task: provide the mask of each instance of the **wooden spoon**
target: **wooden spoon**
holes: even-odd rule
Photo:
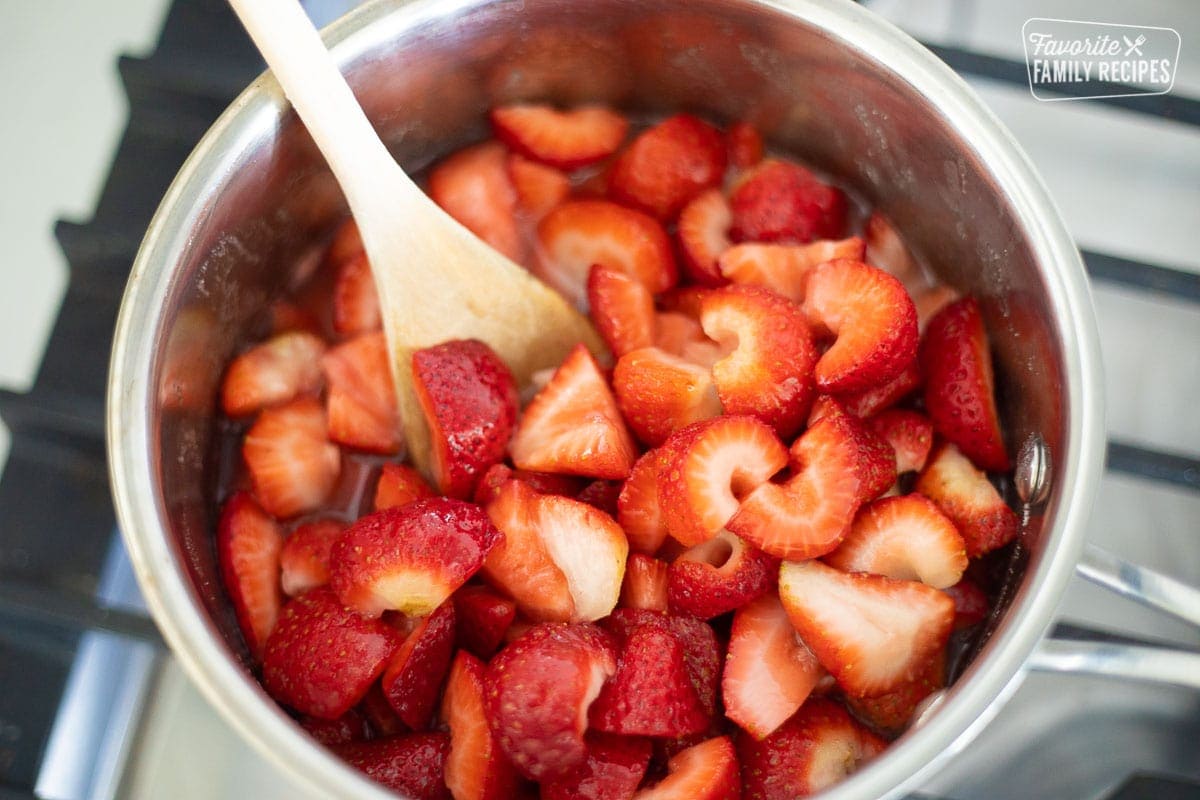
[[[592,325],[558,293],[491,248],[433,203],[400,168],[379,138],[297,0],[229,0],[231,4],[325,158],[343,190],[360,231],[378,291],[398,402],[409,455],[427,477],[431,477],[430,435],[413,389],[411,358],[414,351],[451,339],[476,338],[490,345],[509,366],[521,387],[527,384],[534,371],[558,365],[573,346],[583,341],[595,354],[605,350]]]

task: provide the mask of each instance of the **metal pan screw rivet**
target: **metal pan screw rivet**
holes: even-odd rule
[[[1050,486],[1050,468],[1048,447],[1039,433],[1031,433],[1023,443],[1018,454],[1014,477],[1016,491],[1023,504],[1030,506],[1041,504],[1048,497]]]

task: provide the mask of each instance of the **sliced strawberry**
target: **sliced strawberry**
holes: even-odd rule
[[[739,120],[731,125],[726,133],[726,141],[729,164],[738,169],[745,169],[755,166],[762,160],[764,152],[764,145],[761,134],[753,125],[746,121]]]
[[[485,681],[487,668],[479,659],[467,652],[460,650],[453,661],[442,702],[442,716],[449,726],[451,745],[444,772],[445,781],[455,800],[508,800],[514,796],[520,779],[515,769],[504,754],[489,725]]]
[[[955,603],[955,617],[954,630],[959,631],[973,626],[986,619],[990,612],[990,603],[985,593],[971,579],[965,578],[954,585],[949,587],[944,590]]]
[[[803,307],[815,334],[827,332],[837,339],[821,357],[816,366],[816,383],[821,390],[832,393],[858,392],[890,381],[903,371],[916,357],[918,337],[915,307],[901,283],[883,271],[858,261],[840,259],[817,265],[810,274]]]
[[[505,256],[519,263],[523,260],[525,249],[516,218],[517,195],[508,174],[506,149],[500,142],[488,141],[458,151],[436,165],[429,174],[428,190],[430,197],[448,213],[481,239]]]
[[[516,193],[519,208],[530,218],[535,221],[540,219],[553,208],[566,200],[570,193],[570,181],[567,175],[558,169],[526,158],[516,153],[510,153],[507,162],[508,174]]]
[[[453,340],[414,352],[412,356],[413,387],[430,432],[434,481],[440,494],[458,498],[470,498],[482,473],[503,459],[516,422],[518,407],[517,383],[507,366],[489,346],[477,340]]]
[[[753,241],[779,242],[803,244],[818,239],[836,239],[843,235],[846,225],[847,203],[841,191],[818,180],[811,172],[795,163],[776,159],[766,159],[759,164],[736,186],[730,197],[733,219],[731,235],[734,242]]]
[[[464,648],[480,658],[489,659],[496,651],[514,620],[517,606],[513,601],[503,597],[481,586],[464,586],[453,595],[456,612],[456,640],[459,647]]]
[[[668,535],[665,522],[660,508],[658,491],[659,473],[663,452],[659,450],[650,450],[639,458],[635,464],[619,495],[617,520],[627,536],[631,550],[650,555],[656,553]]]
[[[785,562],[780,570],[780,597],[794,627],[825,669],[829,670],[846,693],[857,697],[882,695],[919,676],[929,660],[943,651],[954,621],[954,603],[944,593],[918,582],[898,580],[865,573],[845,574],[817,561]]]
[[[895,484],[897,475],[897,466],[895,453],[891,446],[864,421],[848,413],[839,401],[829,396],[820,396],[815,403],[808,421],[810,426],[823,417],[830,416],[836,417],[852,433],[856,450],[857,471],[860,483],[859,497],[862,502],[867,502],[880,496]]]
[[[982,471],[978,470],[954,445],[946,443],[935,449],[928,463],[916,481],[915,490],[929,498],[954,524],[965,541],[968,558],[974,558],[1007,544],[1018,536],[1020,524],[1016,513],[1006,505],[1003,499]]]
[[[510,452],[517,467],[530,470],[570,474],[605,479],[623,479],[628,476],[636,456],[636,448],[617,407],[616,402],[598,365],[582,343],[573,349],[545,387],[539,392],[525,409],[511,443]]]
[[[876,751],[877,739],[854,721],[842,707],[832,701],[813,697],[799,711],[772,734],[761,741],[748,737],[739,737],[738,746],[745,783],[743,797],[747,800],[790,800],[815,794],[837,783],[858,769]]]
[[[864,421],[893,448],[896,458],[896,472],[901,473],[923,469],[931,449],[933,440],[933,427],[931,421],[921,413],[902,409],[889,409],[868,418]]]
[[[618,360],[613,375],[613,386],[618,406],[629,426],[639,440],[652,447],[660,445],[675,431],[689,424],[721,415],[722,407],[710,370],[692,363],[656,347],[647,347],[627,353]]]
[[[634,796],[634,800],[738,800],[741,796],[741,780],[736,752],[729,738],[722,736],[707,740],[682,751],[673,756],[668,763],[668,775],[654,786],[643,789]]]
[[[719,273],[732,283],[763,286],[796,303],[803,302],[808,275],[819,263],[840,258],[861,260],[864,252],[862,240],[856,236],[842,240],[821,240],[801,245],[748,242],[732,246],[722,254],[718,262]]]
[[[243,458],[249,471],[255,497],[267,512],[279,519],[320,508],[332,490],[339,474],[341,461],[338,447],[327,440],[325,415],[317,399],[301,398],[283,406],[264,410],[246,433],[242,447]]]
[[[907,728],[917,708],[929,695],[945,687],[945,654],[941,653],[930,659],[924,671],[913,680],[905,682],[891,692],[876,697],[858,698],[846,697],[847,708],[857,717],[873,727],[890,735],[897,735]]]
[[[771,591],[735,611],[722,681],[722,692],[726,716],[759,741],[771,734],[800,708],[825,673],[816,658],[799,638],[777,596]]]
[[[590,732],[586,738],[587,756],[584,763],[560,778],[549,780],[541,785],[540,800],[631,800],[644,776],[652,754],[652,747],[649,740]]]
[[[370,265],[365,253],[360,252],[355,256],[340,263],[333,291],[332,316],[334,330],[340,335],[350,336],[382,330],[382,319],[379,299]]]
[[[920,269],[903,240],[889,219],[876,210],[871,214],[866,223],[864,233],[867,251],[865,261],[891,274],[907,287],[915,287],[921,280]]]
[[[419,621],[389,663],[382,676],[381,685],[387,700],[401,720],[412,730],[427,729],[453,654],[456,632],[455,602],[447,601]]]
[[[394,463],[385,463],[381,469],[374,496],[373,507],[375,511],[403,506],[416,500],[431,497],[435,494],[419,473],[409,465]]]
[[[615,517],[617,513],[617,505],[622,483],[617,481],[596,480],[588,483],[574,498],[601,511],[610,517]]]
[[[655,315],[655,331],[654,346],[695,365],[709,369],[716,363],[727,355],[732,348],[723,346],[712,340],[705,334],[697,316],[690,316],[681,312],[665,311]]]
[[[443,778],[445,766],[450,748],[450,738],[446,733],[430,733],[413,733],[381,740],[336,745],[331,748],[343,760],[377,782],[413,800],[452,800]]]
[[[217,532],[217,549],[222,578],[247,645],[256,662],[261,661],[266,641],[276,624],[283,601],[279,585],[281,549],[285,546],[283,536],[276,522],[260,508],[248,492],[238,492],[227,501],[222,510]]]
[[[661,294],[658,298],[660,308],[664,311],[679,313],[698,321],[704,299],[712,292],[712,288],[691,285],[675,287]]]
[[[572,476],[552,474],[519,469],[515,470],[505,464],[501,463],[492,466],[483,474],[477,484],[474,499],[474,503],[486,506],[495,498],[501,486],[509,480],[519,480],[539,492],[546,494],[557,494],[565,496],[575,496],[581,492],[585,486],[580,479]]]
[[[345,523],[332,519],[321,519],[301,525],[292,531],[284,542],[279,556],[281,573],[280,584],[287,595],[294,597],[314,588],[325,585],[329,582],[331,550],[346,528]]]
[[[612,636],[605,631],[590,624],[542,624],[535,626],[499,653],[487,667],[486,684],[490,725],[504,752],[518,769],[531,779],[540,780],[562,776],[586,761],[587,751],[583,736],[587,726],[589,708],[606,680],[616,669],[617,652]]]
[[[392,737],[408,732],[407,726],[402,722],[386,698],[378,680],[371,686],[358,705],[357,709],[367,721],[371,734],[368,738],[374,739]],[[392,620],[392,627],[397,629],[403,637],[405,632]]]
[[[320,361],[329,383],[327,401],[329,435],[332,440],[348,446],[384,454],[391,454],[398,451],[402,442],[399,415],[385,337],[382,332],[361,335],[329,350]]]
[[[356,709],[352,709],[345,714],[333,720],[328,720],[306,716],[300,719],[301,726],[315,739],[322,744],[328,746],[353,742],[363,741],[369,738],[370,731],[366,719]]]
[[[718,261],[732,245],[729,236],[732,215],[728,202],[720,189],[715,188],[699,193],[680,210],[677,226],[677,234],[683,256],[683,266],[687,276],[700,285],[717,287],[729,282],[718,267]]]
[[[967,565],[965,545],[954,525],[930,500],[919,494],[881,498],[863,507],[855,519],[850,532],[837,550],[824,557],[825,562],[845,572],[868,572],[902,580],[918,580],[934,588],[943,589],[958,583]]]
[[[609,177],[609,196],[619,202],[649,213],[664,221],[671,221],[693,196],[720,183],[726,166],[726,151],[720,132],[705,122],[688,114],[677,114],[639,134],[614,162]]]
[[[263,686],[278,701],[304,714],[324,719],[337,719],[358,703],[372,686],[402,642],[401,635],[383,622],[364,618],[345,606],[330,589],[318,588],[291,600],[283,608],[278,622],[266,643],[263,672]]]
[[[587,284],[587,296],[591,316],[598,330],[615,357],[619,358],[629,352],[652,344],[655,336],[655,318],[653,298],[650,292],[641,282],[619,270],[597,264],[590,269]]]
[[[496,107],[490,113],[490,120],[497,137],[517,151],[544,164],[569,170],[602,160],[616,151],[624,139],[629,124],[624,116],[604,106],[592,105],[579,106],[568,111],[559,110],[547,105],[522,103]]]
[[[659,470],[659,501],[670,535],[682,544],[689,546],[699,544],[715,536],[738,511],[740,499],[767,481],[787,463],[787,452],[769,427],[755,418],[746,416],[722,416],[689,425],[674,434],[664,446],[665,459]]]
[[[317,336],[302,331],[279,334],[241,354],[230,363],[223,380],[222,389],[222,408],[228,416],[246,415],[267,407],[279,405],[302,395],[313,393],[321,386],[322,376],[318,362],[325,350],[325,343]]]
[[[783,484],[764,483],[746,496],[728,525],[730,530],[765,552],[783,559],[799,560],[817,557],[834,549],[846,534],[860,503],[861,485],[857,443],[853,431],[844,419],[833,417],[817,421],[794,443],[791,452],[793,475]]]
[[[840,393],[837,397],[851,414],[863,418],[868,417],[891,407],[913,393],[921,384],[921,377],[918,363],[915,359],[892,380],[858,392]]]
[[[688,549],[672,562],[669,569],[668,600],[672,613],[688,614],[707,620],[740,607],[772,589],[778,569],[778,560],[758,550],[724,529],[711,539]]]
[[[734,348],[727,356],[713,365],[712,374],[721,403],[726,413],[754,416],[772,427],[781,438],[789,438],[800,429],[808,412],[813,393],[813,370],[818,358],[803,313],[795,304],[761,287],[733,286],[712,291],[703,299],[700,320],[706,334],[719,343]]]
[[[542,255],[535,267],[540,277],[578,306],[585,302],[587,275],[594,264],[599,264],[627,274],[644,285],[650,292],[656,294],[674,285],[679,278],[669,239],[660,222],[645,214],[604,200],[581,199],[567,201],[549,212],[538,224],[537,233]]]
[[[272,335],[276,335],[290,332],[303,332],[319,336],[321,332],[321,323],[314,312],[286,299],[278,299],[271,304],[268,310],[268,315]]]
[[[973,297],[967,297],[946,307],[931,320],[921,343],[920,363],[925,379],[925,405],[936,431],[955,445],[982,470],[1006,471],[1010,463],[1005,447],[995,400],[993,369],[986,330],[978,303]]]
[[[619,607],[665,612],[668,607],[668,563],[641,553],[631,553],[628,558],[619,603]]]
[[[387,509],[364,516],[350,526],[335,546],[332,555],[332,587],[346,604],[365,616],[377,616],[385,610],[394,610],[414,616],[423,616],[431,613],[480,568],[491,550],[505,539],[481,508],[461,501],[438,497],[419,500],[402,507]]]

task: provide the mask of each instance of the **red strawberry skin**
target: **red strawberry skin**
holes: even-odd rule
[[[386,463],[382,466],[374,495],[373,508],[377,511],[389,508],[401,507],[416,500],[434,496],[434,492],[415,469],[405,464]]]
[[[646,212],[664,221],[672,220],[688,200],[701,191],[717,185],[723,176],[726,164],[726,152],[721,134],[712,126],[689,114],[677,114],[643,132],[617,157],[609,176],[609,196],[618,202]]]
[[[806,169],[790,162],[769,159],[760,163],[753,171],[732,193],[730,200],[733,216],[730,236],[735,242],[752,241],[806,243],[816,239],[837,239],[842,237],[846,225],[847,203],[842,191],[821,182]]]
[[[617,112],[602,106],[582,106],[564,112],[547,105],[518,103],[494,108],[490,114],[490,120],[498,138],[520,153],[539,162],[562,169],[571,170],[603,159],[615,152],[623,141],[628,125],[627,120]]]
[[[857,471],[860,483],[860,499],[864,502],[869,502],[882,494],[895,484],[897,473],[896,457],[893,448],[869,425],[862,420],[849,414],[841,403],[829,396],[822,396],[817,400],[809,419],[809,425],[828,415],[836,417],[844,428],[851,432],[856,453]]]
[[[619,493],[617,520],[628,538],[631,551],[651,555],[658,551],[668,534],[665,520],[662,515],[658,492],[659,473],[663,454],[662,450],[649,450],[638,459]]]
[[[414,733],[382,740],[334,745],[332,749],[339,757],[377,782],[413,800],[451,800],[451,795],[444,782],[443,774],[450,747],[450,737],[444,733]]]
[[[895,377],[889,381],[858,392],[839,393],[838,398],[849,412],[859,417],[865,418],[892,407],[916,391],[921,385],[920,367],[915,359]]]
[[[713,539],[689,549],[675,559],[669,567],[667,591],[669,606],[673,613],[688,614],[707,620],[740,607],[772,589],[777,574],[779,561],[748,544],[727,531],[722,531]]]
[[[599,264],[591,266],[587,283],[587,295],[591,316],[598,330],[615,357],[619,358],[631,351],[654,344],[655,322],[653,297],[648,289],[639,281],[624,272]]]
[[[972,297],[966,297],[945,307],[930,321],[921,344],[920,363],[925,379],[925,398],[926,408],[937,432],[955,445],[980,468],[989,471],[1006,471],[1010,465],[1001,430],[995,401],[993,371],[987,336],[978,302]]]
[[[496,594],[481,586],[465,586],[454,594],[457,623],[456,630],[457,646],[466,649],[479,658],[488,659],[495,653],[516,616],[516,605],[513,601]]]
[[[485,682],[487,666],[468,652],[460,650],[453,661],[443,699],[441,716],[445,719],[450,731],[451,745],[445,768],[445,780],[455,800],[508,800],[515,796],[520,780],[515,769],[502,752],[499,744],[489,725]]]
[[[845,697],[847,707],[856,717],[877,730],[892,736],[897,735],[907,728],[918,706],[929,695],[945,686],[945,654],[941,653],[931,658],[926,669],[914,679],[903,684],[891,692],[876,697],[864,698]]]
[[[644,776],[652,754],[652,746],[646,739],[595,733],[587,735],[587,758],[584,764],[560,778],[542,783],[540,800],[631,800]]]
[[[919,412],[903,409],[888,409],[866,419],[866,423],[870,427],[894,449],[897,473],[922,470],[927,460],[933,444],[933,426],[929,418]]]
[[[381,684],[387,700],[401,720],[412,730],[425,730],[428,726],[453,654],[455,641],[456,619],[455,604],[448,600],[426,618],[420,620],[401,646],[383,673]]]
[[[320,587],[292,600],[284,607],[277,624],[266,644],[263,673],[263,686],[278,701],[302,713],[324,719],[338,719],[363,698],[402,643],[402,635],[381,621],[364,618],[345,606],[330,589]]]
[[[317,741],[327,746],[367,740],[370,735],[370,730],[366,720],[357,710],[352,709],[344,715],[334,720],[326,720],[314,717],[303,717],[300,721],[301,726]]]
[[[932,500],[953,523],[964,539],[968,557],[974,558],[1003,546],[1015,539],[1020,531],[1020,522],[1015,512],[1005,504],[1003,499],[981,471],[953,444],[943,443],[936,448],[917,480],[915,490]]]
[[[430,429],[434,452],[434,470],[438,492],[451,497],[470,498],[480,475],[503,458],[516,423],[518,404],[516,383],[509,369],[490,347],[478,340],[453,340],[414,352],[412,358],[414,389]]]
[[[764,151],[764,144],[761,134],[753,125],[745,121],[737,121],[731,125],[726,133],[726,138],[729,161],[732,166],[739,169],[744,169],[755,166],[762,160]]]
[[[284,546],[284,539],[275,521],[263,511],[247,492],[239,492],[228,500],[222,510],[217,533],[217,549],[222,577],[248,648],[256,661],[261,661],[266,642],[277,621],[283,602],[279,584],[281,550]]]
[[[505,538],[479,507],[460,501],[438,497],[417,501],[400,508],[388,509],[362,517],[348,529],[333,549],[331,586],[345,603],[365,615],[376,616],[388,609],[416,615],[429,614],[480,568],[487,554]]]
[[[329,567],[332,548],[347,526],[337,520],[325,519],[300,525],[290,533],[284,543],[280,554],[281,586],[288,596],[297,596],[310,589],[327,584],[330,576]]]
[[[954,630],[957,631],[972,627],[987,618],[990,611],[990,602],[984,592],[971,579],[965,578],[954,585],[944,590],[955,603],[955,615]]]

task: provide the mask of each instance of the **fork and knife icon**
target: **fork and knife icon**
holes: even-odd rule
[[[1131,41],[1127,36],[1121,36],[1126,46],[1125,56],[1129,56],[1134,53],[1142,57],[1141,47],[1146,41],[1146,35],[1139,35],[1135,41]]]

